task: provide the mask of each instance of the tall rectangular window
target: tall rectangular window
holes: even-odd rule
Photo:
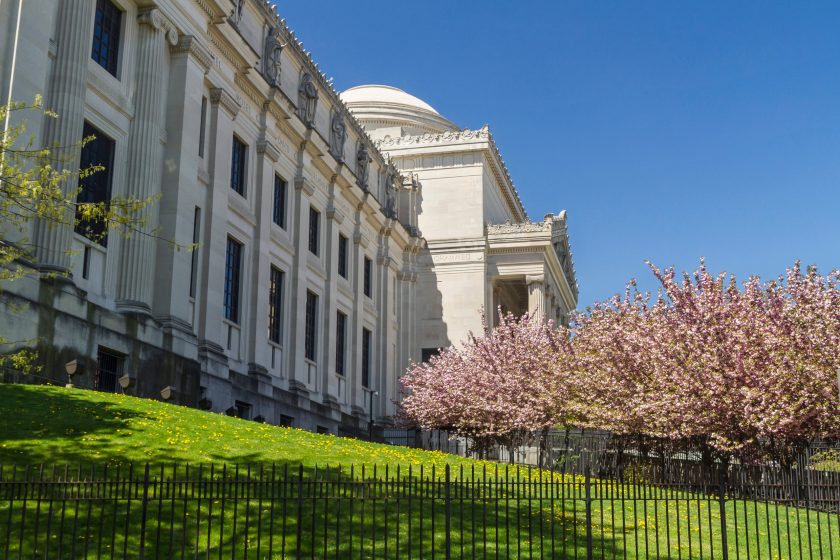
[[[364,258],[363,275],[364,273],[363,282],[363,289],[364,295],[368,297],[372,297],[372,260],[367,257]]]
[[[231,165],[231,189],[245,197],[246,164],[247,156],[247,145],[234,135],[233,141]]]
[[[275,224],[284,229],[286,228],[286,208],[287,186],[287,182],[279,176],[275,174],[274,183],[273,219]]]
[[[115,142],[85,121],[83,131],[85,139],[93,135],[94,139],[86,143],[81,150],[80,169],[84,170],[93,166],[100,166],[104,169],[79,178],[79,191],[77,195],[77,203],[109,203],[111,196]],[[77,212],[76,232],[104,246],[107,245],[107,232],[106,223],[101,220],[82,220]]]
[[[362,386],[366,388],[370,388],[371,358],[372,358],[371,353],[372,334],[370,330],[363,328],[362,333]]]
[[[309,218],[309,251],[315,255],[319,255],[320,219],[320,213],[310,205]]]
[[[338,375],[345,375],[346,331],[347,316],[340,311],[337,311],[336,322],[336,345],[335,349],[336,353],[336,363],[335,370]]]
[[[206,131],[206,120],[208,101],[206,96],[202,96],[201,104],[200,121],[198,154],[200,158],[204,158]]]
[[[122,12],[109,0],[97,0],[91,58],[116,78],[118,67]]]
[[[279,344],[281,340],[282,312],[282,304],[284,277],[284,272],[272,266],[270,273],[269,308],[269,340]]]
[[[240,291],[241,257],[242,257],[242,244],[233,239],[228,236],[227,243],[225,272],[224,295],[224,308],[225,318],[235,323],[239,323]]]
[[[338,262],[337,266],[339,275],[346,279],[348,276],[348,238],[339,233],[338,242]]]
[[[193,246],[191,252],[191,261],[190,276],[189,293],[190,297],[194,298],[196,294],[197,273],[198,257],[198,245],[200,234],[200,229],[201,211],[199,207],[195,207],[194,212],[194,219],[192,241]]]
[[[308,360],[315,361],[316,357],[317,346],[316,342],[317,338],[317,323],[318,301],[318,296],[307,290],[306,303],[305,330],[305,356]]]

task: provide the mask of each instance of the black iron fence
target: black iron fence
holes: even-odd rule
[[[741,488],[750,487],[749,497],[741,491],[734,495],[724,478],[701,484],[668,484],[628,473],[618,481],[552,471],[487,464],[469,467],[427,466],[325,469],[285,465],[233,466],[122,466],[100,469],[56,467],[4,468],[0,471],[0,558],[229,558],[233,559],[338,558],[601,558],[840,559],[840,510],[814,510],[806,498],[794,500],[776,494],[778,480],[743,481]]]

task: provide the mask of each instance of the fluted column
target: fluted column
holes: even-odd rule
[[[128,197],[143,200],[160,193],[162,172],[161,164],[163,147],[161,143],[162,126],[166,103],[165,90],[167,41],[171,46],[177,44],[178,34],[158,8],[140,12],[138,19],[139,27],[135,82],[136,86],[134,103],[135,111],[129,134],[127,158],[128,170],[124,194]],[[153,290],[155,241],[149,234],[157,224],[158,207],[150,207],[145,212],[147,223],[142,231],[122,238],[117,293],[117,306],[121,311],[149,313]]]
[[[80,152],[79,147],[83,132],[86,84],[93,32],[95,0],[62,0],[58,5],[55,35],[56,55],[50,77],[45,106],[56,112],[59,118],[46,120],[44,135],[44,146],[55,147],[56,160],[54,164],[57,169],[78,169]],[[42,271],[65,273],[69,271],[71,261],[70,254],[74,217],[69,210],[60,225],[51,220],[39,220],[35,226],[34,239],[37,260]],[[66,181],[62,187],[66,194],[78,186],[72,181]]]
[[[546,319],[545,286],[545,280],[543,275],[536,276],[526,276],[526,281],[528,289],[528,312],[541,321]]]

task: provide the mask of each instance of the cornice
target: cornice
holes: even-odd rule
[[[388,135],[375,142],[376,147],[383,150],[417,147],[452,145],[481,141],[487,142],[494,161],[499,165],[493,165],[493,171],[507,201],[514,214],[524,220],[529,219],[509,172],[492,135],[489,130],[489,126],[486,125],[477,130],[466,129],[458,131],[447,131],[440,133],[425,133],[421,135],[410,135],[395,137]]]

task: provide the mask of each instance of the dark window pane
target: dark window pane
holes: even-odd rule
[[[371,331],[367,329],[363,329],[362,336],[362,386],[366,388],[370,388],[371,352]]]
[[[305,338],[305,357],[311,361],[315,361],[316,349],[316,337],[318,296],[309,291],[307,292],[306,307]]]
[[[438,348],[423,348],[421,351],[421,362],[428,362],[434,356],[439,355],[440,352]]]
[[[336,320],[336,373],[343,376],[345,372],[345,351],[346,329],[346,322],[347,316],[338,310]]]
[[[369,257],[365,257],[364,262],[364,278],[363,285],[364,295],[372,298],[372,261]]]
[[[269,301],[269,339],[273,342],[280,343],[281,337],[282,315],[282,298],[284,277],[284,273],[272,266],[271,271]]]
[[[319,255],[319,242],[320,220],[320,212],[311,207],[310,206],[309,219],[309,251],[315,255]]]
[[[117,72],[121,22],[122,12],[109,0],[97,0],[91,58],[115,77]]]
[[[200,119],[198,155],[202,158],[204,157],[206,130],[207,102],[207,97],[202,96]]]
[[[224,291],[224,304],[225,318],[235,323],[239,322],[240,275],[241,271],[241,259],[242,245],[231,238],[228,238],[227,243]]]
[[[338,274],[346,279],[348,275],[348,238],[341,234],[339,234],[338,243]]]
[[[246,169],[247,147],[242,141],[235,137],[233,139],[231,167],[231,189],[245,197],[245,179]]]
[[[273,222],[285,230],[286,224],[285,219],[286,211],[287,182],[278,176],[275,176],[274,189]]]
[[[189,293],[190,297],[195,297],[196,293],[197,272],[198,260],[198,245],[200,233],[201,211],[199,207],[195,207],[194,214],[194,223],[192,243],[193,243],[193,249],[191,255],[191,263],[190,280]]]
[[[85,144],[81,151],[80,164],[80,169],[84,170],[94,166],[101,166],[105,168],[79,180],[79,186],[80,190],[77,196],[77,203],[108,203],[110,200],[113,171],[114,149],[115,143],[89,124],[85,122],[83,132],[84,138],[95,136],[93,140]],[[82,220],[78,214],[75,231],[104,246],[107,245],[107,232],[106,223],[101,220]]]

